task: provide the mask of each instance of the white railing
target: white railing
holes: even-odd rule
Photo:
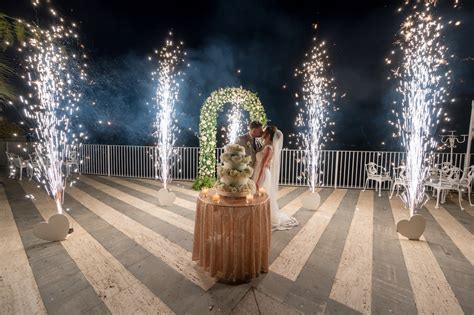
[[[83,144],[80,148],[80,156],[81,160],[80,171],[84,174],[144,178],[158,178],[159,174],[154,167],[157,151],[155,147],[149,146]],[[322,168],[320,178],[320,186],[324,187],[355,188],[363,188],[366,177],[364,166],[369,162],[374,162],[383,167],[391,174],[393,167],[400,165],[406,155],[401,152],[323,150],[320,157]],[[302,150],[283,149],[281,159],[281,167],[280,184],[302,186],[306,185]],[[177,152],[171,172],[172,178],[176,180],[194,180],[198,175],[198,163],[199,147],[176,147]],[[10,143],[6,147],[11,152],[27,157],[27,152],[31,152],[33,146],[22,143]],[[452,164],[463,169],[465,153],[454,153]],[[435,155],[435,164],[450,161],[450,153],[439,153]],[[219,148],[215,151],[218,161],[223,149]],[[388,183],[384,183],[383,188],[388,189]]]
[[[156,154],[156,147],[109,145],[99,145],[83,144],[81,151],[82,160],[81,172],[85,174],[148,178],[155,178],[159,176],[154,167],[154,158]],[[404,158],[405,154],[401,152],[371,151],[353,151],[325,150],[321,152],[322,170],[320,178],[321,186],[327,187],[354,188],[363,188],[366,177],[364,166],[369,162],[374,162],[385,168],[391,174],[393,167],[400,165]],[[285,185],[306,185],[302,150],[283,149],[281,159],[281,167],[280,184]],[[178,180],[194,180],[198,174],[198,161],[199,147],[179,147],[171,172],[173,179]],[[463,168],[465,154],[455,153],[453,157],[453,165]],[[435,164],[450,161],[450,153],[438,153],[436,158]],[[218,161],[222,151],[221,147],[215,151]],[[389,188],[386,182],[382,188]]]
[[[82,162],[80,167],[81,173],[88,174],[114,176],[127,177],[150,178],[155,178],[159,177],[154,165],[158,153],[156,148],[151,146],[106,145],[97,145],[85,144],[81,146],[80,154]],[[197,177],[198,151],[198,147],[177,147],[171,170],[172,177],[177,180],[193,180]]]

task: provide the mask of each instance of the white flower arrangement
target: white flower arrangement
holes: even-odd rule
[[[240,153],[245,154],[245,148],[242,146],[238,144],[229,144],[224,147],[224,152],[233,154]]]
[[[231,156],[231,161],[235,163],[238,163],[242,161],[243,159],[243,157],[238,155],[233,155],[235,156]]]
[[[220,177],[227,176],[227,177],[238,178],[247,178],[252,176],[253,172],[253,168],[249,167],[251,166],[247,166],[241,170],[235,169],[231,169],[223,167],[218,167],[218,173]]]
[[[222,153],[220,159],[222,160],[220,161],[224,163],[226,162],[230,162],[231,160],[232,155],[230,153],[226,152],[224,153]]]
[[[244,193],[248,194],[249,193],[253,193],[256,191],[256,187],[255,183],[251,180],[249,180],[246,184],[236,185],[230,184],[226,184],[218,180],[215,185],[214,187],[219,191],[229,192],[234,193]]]
[[[233,145],[229,145],[225,146],[224,151],[224,153],[222,153],[220,158],[222,163],[236,163],[234,164],[241,163],[247,166],[251,161],[251,156],[246,156],[245,153],[245,149],[244,147],[237,144]]]

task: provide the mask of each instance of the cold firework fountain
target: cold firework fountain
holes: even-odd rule
[[[313,45],[309,53],[307,53],[301,69],[296,69],[296,75],[302,77],[303,86],[302,89],[302,102],[296,105],[300,108],[295,125],[301,130],[298,134],[298,142],[300,146],[304,151],[304,159],[306,172],[307,182],[312,193],[303,202],[310,208],[317,208],[319,205],[319,195],[314,191],[320,182],[320,175],[322,171],[321,164],[320,151],[330,135],[325,131],[327,126],[332,124],[329,119],[329,112],[334,109],[333,105],[336,94],[336,88],[334,84],[334,79],[330,74],[330,64],[325,42],[320,42],[317,38],[313,38]]]
[[[49,9],[53,19],[53,24],[43,28],[39,26],[23,22],[30,35],[19,49],[25,56],[24,63],[26,70],[24,77],[31,91],[27,97],[19,97],[25,106],[25,113],[33,127],[37,138],[35,144],[36,161],[34,169],[34,174],[38,181],[43,184],[49,194],[55,199],[58,213],[62,214],[62,197],[65,187],[65,176],[63,172],[64,161],[69,157],[69,150],[77,145],[78,139],[83,133],[72,130],[72,121],[79,110],[79,103],[81,96],[80,90],[86,79],[86,74],[84,70],[87,66],[85,61],[86,57],[83,51],[83,46],[79,41],[75,23],[67,23],[64,18],[58,17],[55,10]],[[34,1],[35,6],[39,6],[39,1]]]
[[[405,169],[405,190],[401,196],[403,202],[410,212],[410,221],[402,220],[397,223],[397,231],[408,238],[417,240],[421,237],[426,225],[424,218],[417,213],[429,198],[425,193],[424,183],[429,174],[429,161],[433,158],[432,151],[436,145],[433,136],[442,113],[441,105],[446,103],[449,95],[446,86],[450,84],[451,72],[448,68],[447,53],[448,49],[443,42],[443,31],[445,26],[441,18],[436,16],[433,11],[436,1],[427,1],[425,2],[416,2],[412,7],[412,11],[402,23],[396,42],[397,49],[391,53],[399,59],[393,72],[393,76],[398,82],[397,91],[401,97],[399,111],[395,111],[396,119],[395,124],[399,132],[394,136],[400,136],[402,145],[405,149],[406,154]],[[392,60],[387,58],[387,63],[391,64]]]
[[[35,25],[21,21],[27,31],[27,37],[18,49],[24,57],[23,63],[26,72],[23,76],[30,90],[26,97],[21,96],[20,99],[24,105],[27,121],[32,127],[36,136],[35,143],[35,158],[30,162],[36,179],[43,185],[48,193],[55,201],[57,213],[49,218],[49,223],[40,223],[34,226],[33,232],[37,237],[50,241],[64,240],[70,231],[69,222],[63,211],[62,203],[66,186],[66,175],[62,172],[72,149],[77,150],[78,139],[84,134],[79,130],[74,130],[72,122],[77,116],[81,94],[81,89],[87,77],[84,70],[87,66],[83,46],[79,41],[75,23],[69,23],[50,7],[48,11],[51,16],[47,20],[53,20],[52,24],[47,26]],[[35,0],[32,5],[39,7],[41,2]]]
[[[433,139],[433,134],[437,127],[442,110],[441,105],[446,103],[449,95],[446,88],[451,79],[451,72],[448,68],[447,53],[448,49],[442,42],[443,21],[432,12],[435,4],[428,3],[413,5],[413,11],[404,21],[401,26],[396,43],[397,50],[392,52],[395,57],[399,56],[400,60],[393,72],[393,76],[398,82],[397,91],[401,97],[399,111],[395,111],[396,119],[395,124],[406,154],[406,159],[405,163],[406,171],[407,188],[402,195],[402,200],[413,216],[423,205],[427,199],[424,190],[424,181],[428,174],[428,156],[436,145]],[[387,63],[392,64],[392,59],[387,59]]]
[[[155,163],[160,178],[164,186],[164,190],[160,190],[159,195],[162,205],[169,205],[174,199],[167,189],[168,184],[171,179],[170,169],[172,164],[174,153],[174,147],[178,130],[176,123],[175,105],[178,99],[180,77],[184,74],[178,69],[183,60],[185,54],[182,49],[182,42],[173,42],[170,32],[170,38],[166,39],[163,47],[155,52],[158,62],[158,68],[152,74],[152,78],[156,84],[154,134],[157,141],[156,145],[157,155]]]

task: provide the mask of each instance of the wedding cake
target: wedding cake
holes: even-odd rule
[[[253,168],[249,166],[251,160],[251,156],[246,156],[244,147],[237,144],[231,144],[224,147],[224,151],[220,157],[221,163],[218,167],[218,179],[215,186],[219,194],[231,197],[245,197],[246,195],[255,193],[256,187],[254,182],[250,178],[253,173]]]

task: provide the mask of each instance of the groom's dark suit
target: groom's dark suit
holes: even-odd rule
[[[251,156],[252,160],[252,167],[254,166],[256,157],[256,153],[261,150],[262,146],[261,141],[257,138],[252,138],[248,133],[240,136],[236,139],[235,143],[240,145],[244,147],[246,152],[246,155]]]

